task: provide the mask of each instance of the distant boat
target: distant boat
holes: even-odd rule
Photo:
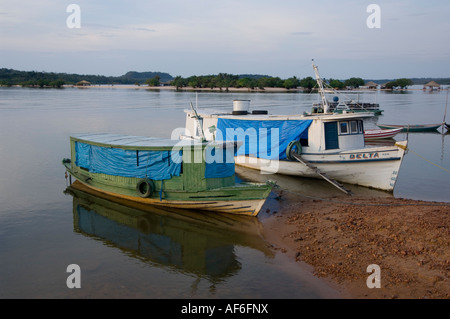
[[[377,129],[365,130],[364,132],[364,136],[365,140],[372,140],[383,139],[392,138],[396,135],[401,131],[402,131],[402,128],[396,128],[394,129]]]
[[[332,93],[336,94],[331,101],[327,100],[327,107],[328,111],[332,113],[355,112],[371,112],[375,115],[381,115],[384,111],[380,109],[380,105],[377,103],[363,102],[351,100],[342,100],[337,96],[341,93],[332,88],[324,89],[321,89],[322,93]],[[323,112],[324,101],[323,100],[319,103],[314,103],[312,108],[316,108],[318,112]],[[326,84],[322,82],[323,85],[327,85]]]
[[[126,135],[97,133],[95,134],[81,134],[70,137],[71,158],[62,160],[67,172],[87,187],[104,194],[144,204],[196,210],[256,216],[259,212],[271,190],[272,186],[267,184],[247,183],[235,183],[235,164],[233,158],[236,143],[212,143],[193,141],[183,141]]]
[[[340,101],[336,95],[332,102],[328,101],[329,109],[330,112],[338,113],[342,113],[343,111],[354,112],[372,112],[376,115],[381,115],[383,111],[378,107],[380,107],[378,103],[358,102],[352,100],[350,101]],[[312,106],[320,108],[321,104],[320,103],[316,103]]]
[[[401,128],[401,132],[428,132],[435,131],[444,124],[441,123],[439,124],[431,124],[405,125],[397,125],[381,124],[377,124],[377,126],[383,129],[392,129]]]

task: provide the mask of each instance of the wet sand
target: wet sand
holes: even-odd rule
[[[344,197],[338,196],[319,199],[290,193],[280,195],[275,209],[269,206],[266,210],[264,219],[265,237],[275,250],[283,252],[302,266],[312,267],[314,275],[323,279],[341,292],[343,299],[423,299],[450,299],[450,203],[443,203],[398,199],[388,196],[373,197],[361,196]],[[374,286],[374,272],[367,272],[367,267],[374,264],[380,267],[380,288],[369,288],[367,283],[370,275],[369,285]]]

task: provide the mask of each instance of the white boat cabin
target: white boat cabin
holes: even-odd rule
[[[333,153],[358,149],[363,149],[365,146],[364,135],[364,119],[374,116],[372,112],[344,113],[340,114],[334,113],[313,113],[294,115],[270,115],[265,111],[254,111],[252,112],[247,109],[243,110],[235,105],[243,101],[235,100],[232,112],[227,112],[210,110],[198,112],[186,110],[186,124],[187,134],[194,138],[200,139],[203,137],[207,140],[211,141],[222,136],[229,138],[233,138],[223,132],[218,132],[218,130],[230,127],[229,123],[236,122],[235,128],[240,127],[244,130],[248,128],[269,127],[274,123],[286,121],[297,121],[298,125],[294,124],[292,128],[297,127],[304,122],[304,135],[301,130],[293,133],[285,137],[287,129],[283,128],[282,138],[291,139],[286,142],[288,143],[295,139],[300,140],[302,147],[302,153],[307,153],[311,154],[318,153]],[[218,121],[228,121],[226,125]],[[280,154],[286,150],[281,149]]]
[[[312,118],[313,120],[309,128],[307,141],[300,140],[302,144],[304,152],[309,153],[316,153],[344,151],[356,149],[361,149],[365,147],[364,134],[364,118],[373,116],[372,114],[352,113],[342,114],[324,115],[311,115],[304,118]]]

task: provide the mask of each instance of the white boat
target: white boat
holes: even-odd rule
[[[398,128],[396,129],[375,129],[365,130],[364,133],[365,140],[372,140],[385,139],[392,138],[396,135],[402,131],[402,128]]]
[[[393,191],[407,146],[407,141],[396,142],[394,146],[366,147],[364,136],[364,120],[374,116],[373,112],[354,112],[330,113],[317,67],[313,65],[323,104],[323,112],[283,115],[272,115],[260,110],[250,112],[250,100],[234,100],[233,112],[211,111],[186,110],[186,129],[190,137],[211,140],[239,141],[244,142],[235,155],[236,165],[259,170],[263,173],[273,173],[326,179],[342,190],[348,192],[345,188],[333,181],[364,186],[389,191]]]

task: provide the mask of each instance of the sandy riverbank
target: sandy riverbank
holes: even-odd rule
[[[315,275],[325,280],[342,292],[342,298],[363,299],[419,299],[423,298],[438,299],[450,299],[450,203],[442,203],[397,199],[391,197],[381,198],[351,197],[344,200],[336,198],[323,199],[299,198],[298,195],[286,194],[281,202],[277,212],[264,220],[265,236],[275,249],[284,253],[301,264],[305,263],[312,266]],[[380,278],[381,288],[368,288],[367,279],[372,273],[367,273],[367,267],[372,264],[380,266]]]

